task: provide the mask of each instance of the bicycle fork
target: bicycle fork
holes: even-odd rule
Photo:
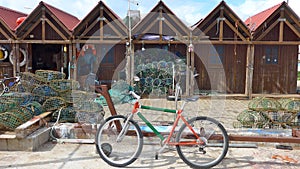
[[[123,125],[122,129],[119,134],[116,140],[116,142],[121,142],[124,137],[126,134],[129,128],[129,121],[133,118],[133,114],[130,114],[126,120],[124,126]]]

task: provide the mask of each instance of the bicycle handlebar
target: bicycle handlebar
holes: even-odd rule
[[[131,94],[134,98],[139,99],[140,99],[140,96],[135,93],[134,91],[130,91],[129,94]]]

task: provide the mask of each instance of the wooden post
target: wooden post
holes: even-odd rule
[[[45,41],[46,37],[45,39],[46,36],[45,33],[46,35],[45,31],[46,33],[45,22],[46,17],[45,14],[45,9],[43,6],[42,11],[42,41]]]
[[[189,91],[190,87],[190,76],[191,78],[190,72],[191,74],[190,69],[190,64],[191,66],[190,60],[191,62],[189,48],[187,45],[186,52],[187,61],[186,66],[186,95],[189,96],[190,94],[190,89]]]
[[[194,76],[195,68],[195,57],[194,52],[194,48],[193,46],[190,53],[191,55],[191,79],[190,92],[192,96],[194,93],[195,78]]]
[[[17,54],[16,45],[18,43],[14,43],[13,46],[13,51],[12,49],[13,55],[13,75],[15,78],[17,70],[16,69],[16,52]]]
[[[280,15],[280,21],[279,36],[279,42],[283,42],[284,27],[284,8],[281,8]]]
[[[224,16],[224,7],[221,7],[221,12],[219,20],[220,19],[219,21],[220,23],[219,27],[220,25],[219,30],[219,41],[223,41],[223,36],[224,28],[223,30],[224,26],[224,20],[223,22]]]
[[[249,97],[247,98],[252,99],[252,90],[253,74],[254,58],[254,45],[250,45],[250,43],[247,48],[247,62],[246,73],[246,77],[245,94]]]
[[[72,70],[71,67],[72,61],[73,47],[72,49],[73,45],[70,43],[68,46],[69,51],[68,56],[69,54],[67,67],[68,69],[68,79],[73,79],[71,78],[72,76],[72,72],[71,74]]]
[[[103,28],[104,24],[104,18],[105,20],[103,13],[104,8],[102,5],[100,8],[100,19],[101,17],[100,22],[100,26],[99,24],[100,28],[100,40],[103,40],[104,34],[104,26]]]
[[[19,43],[16,44],[15,53],[15,59],[16,63],[15,61],[16,65],[15,63],[16,67],[16,73],[18,73],[19,75],[20,71],[20,58],[19,60],[20,56],[20,48]]]

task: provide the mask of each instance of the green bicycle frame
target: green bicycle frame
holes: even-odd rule
[[[162,140],[164,140],[164,138],[158,130],[156,130],[154,126],[139,112],[137,112],[137,114],[139,117],[139,118],[143,120],[146,124],[155,134],[157,136]],[[177,110],[172,109],[158,108],[159,107],[145,106],[141,105],[140,108],[141,109],[152,110],[157,111],[171,113],[175,113],[173,114],[177,113]]]

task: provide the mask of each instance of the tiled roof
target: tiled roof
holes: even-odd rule
[[[19,17],[26,17],[27,15],[27,14],[20,12],[7,8],[0,6],[0,16],[1,20],[3,20],[11,30],[15,30],[16,26],[17,28],[17,24],[16,22]]]
[[[255,31],[260,25],[264,23],[264,21],[274,13],[282,4],[281,2],[280,4],[278,4],[257,14],[248,18],[245,22],[245,23],[249,28],[251,31]]]
[[[71,31],[73,30],[73,28],[81,21],[78,18],[70,14],[63,11],[48,4],[42,1],[40,3],[44,4],[62,23]]]

